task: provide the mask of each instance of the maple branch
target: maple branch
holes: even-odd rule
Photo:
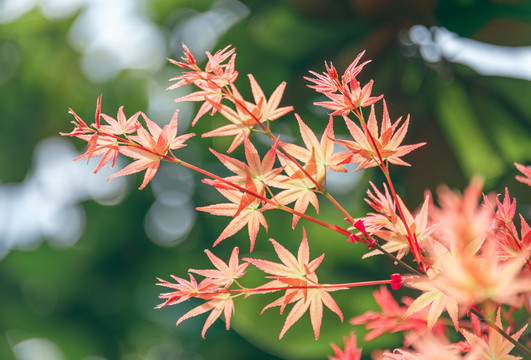
[[[245,188],[231,182],[221,177],[174,157],[165,156],[164,159],[170,162],[176,163],[214,179],[252,196],[279,209],[300,217],[334,231],[346,236],[351,236],[350,232],[336,225],[332,225],[313,217],[297,211],[289,207],[265,197]]]
[[[197,294],[204,295],[208,295],[223,294],[227,293],[232,294],[240,294],[240,293],[252,295],[254,293],[258,293],[267,292],[288,290],[293,289],[321,289],[325,288],[340,290],[345,290],[349,288],[356,287],[378,285],[386,285],[391,284],[394,280],[375,280],[377,281],[354,282],[350,283],[330,284],[304,285],[294,285],[274,287],[267,287],[247,288],[240,285],[241,289],[219,289],[215,291],[202,292]]]

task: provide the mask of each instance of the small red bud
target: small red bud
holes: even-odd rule
[[[397,290],[402,286],[403,280],[402,276],[398,273],[393,273],[395,274],[391,274],[391,287],[393,290]]]

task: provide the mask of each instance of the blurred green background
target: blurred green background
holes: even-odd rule
[[[531,161],[531,7],[529,1],[431,0],[293,0],[287,1],[167,0],[1,0],[0,11],[0,359],[34,360],[247,359],[320,359],[331,353],[329,342],[340,344],[351,328],[348,319],[374,307],[370,287],[334,294],[345,315],[344,325],[326,309],[320,341],[314,341],[307,314],[278,342],[278,336],[284,320],[276,310],[260,311],[272,298],[257,297],[237,302],[232,331],[225,331],[223,321],[217,321],[202,340],[200,334],[206,315],[190,319],[175,327],[175,320],[198,303],[192,302],[154,311],[161,288],[155,287],[156,277],[168,279],[170,274],[184,277],[188,268],[210,267],[203,249],[210,247],[229,220],[195,212],[194,208],[222,200],[216,192],[200,182],[201,177],[179,168],[163,166],[150,186],[139,192],[140,176],[104,181],[115,169],[92,175],[96,163],[72,162],[85,146],[79,141],[59,137],[57,133],[71,131],[69,106],[87,121],[92,121],[97,96],[103,92],[103,112],[113,116],[122,104],[128,116],[141,109],[161,125],[167,123],[176,107],[180,108],[179,133],[187,132],[194,107],[171,101],[192,89],[167,92],[168,79],[179,74],[165,59],[181,57],[180,43],[184,41],[197,56],[231,44],[237,48],[240,91],[249,96],[246,74],[253,73],[268,96],[282,80],[288,82],[283,105],[292,105],[319,135],[327,124],[326,112],[311,105],[320,100],[303,79],[308,70],[323,71],[325,59],[343,71],[359,52],[366,49],[365,59],[372,59],[358,78],[363,82],[375,79],[373,94],[385,94],[392,119],[412,114],[406,145],[425,141],[429,144],[405,158],[413,167],[392,169],[398,190],[412,210],[421,203],[423,192],[444,183],[462,189],[475,173],[484,176],[487,191],[501,192],[506,185],[519,200],[519,211],[530,218],[529,189],[514,180],[514,161],[527,164]],[[253,256],[274,259],[268,237],[273,237],[295,252],[305,226],[308,231],[312,258],[327,253],[318,275],[323,282],[345,282],[387,278],[394,269],[384,258],[359,259],[366,249],[346,243],[343,238],[302,221],[290,232],[291,218],[282,213],[265,213],[270,227],[268,235],[261,229]],[[369,180],[382,183],[376,171],[330,178],[331,191],[354,216],[363,216],[368,210],[362,199]],[[186,160],[222,175],[226,172],[207,149],[227,150],[227,140],[194,138],[179,154]],[[249,254],[248,236],[242,231],[216,247],[214,252],[226,260],[233,246],[239,246],[243,257]],[[366,357],[372,349],[398,347],[397,336],[390,335],[365,344],[361,327],[357,329]],[[291,114],[274,124],[273,129],[284,136],[296,136],[296,124]],[[320,216],[328,222],[346,225],[333,208],[322,201]],[[205,117],[193,131],[200,133],[212,128],[213,119]],[[347,135],[343,123],[336,121],[336,135]],[[260,272],[250,271],[251,281]]]

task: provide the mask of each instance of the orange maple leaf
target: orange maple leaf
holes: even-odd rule
[[[348,162],[353,155],[349,152],[342,152],[334,153],[334,142],[335,140],[333,128],[333,118],[330,117],[329,122],[322,136],[320,142],[317,138],[314,133],[303,121],[298,114],[294,114],[298,122],[301,135],[306,148],[294,144],[284,143],[280,143],[284,150],[296,159],[301,161],[305,164],[315,163],[315,173],[314,178],[319,185],[325,178],[328,168],[338,172],[347,172],[347,170],[342,164]]]
[[[246,162],[241,161],[223,154],[219,153],[212,149],[209,150],[223,163],[222,164],[237,175],[225,178],[225,180],[246,188],[250,181],[254,184],[253,189],[257,194],[263,196],[265,193],[265,187],[270,183],[274,181],[282,170],[282,168],[274,168],[276,157],[277,142],[272,147],[261,161],[259,155],[256,149],[246,136],[244,137],[245,147],[245,152]]]
[[[288,304],[296,302],[287,317],[279,336],[280,339],[292,325],[301,318],[304,313],[309,310],[310,316],[315,338],[319,337],[323,313],[323,304],[338,315],[343,322],[343,314],[336,303],[328,292],[341,289],[342,288],[326,288],[319,285],[315,271],[323,260],[324,254],[317,258],[310,261],[309,247],[305,230],[303,227],[303,237],[296,257],[274,239],[270,239],[281,262],[277,263],[268,260],[247,258],[243,259],[265,272],[272,275],[273,281],[259,287],[265,292],[280,286],[288,288],[283,296],[263,308],[262,312],[271,307],[280,306],[281,314]]]
[[[262,213],[264,210],[261,206],[261,201],[257,199],[245,202],[244,206],[242,206],[242,201],[245,197],[241,191],[221,186],[214,185],[214,181],[206,181],[206,183],[213,184],[220,193],[232,203],[224,203],[214,204],[202,207],[197,207],[196,210],[207,212],[214,215],[223,216],[231,216],[233,218],[213,244],[214,246],[218,244],[223,240],[233,235],[247,225],[250,241],[250,251],[252,252],[260,225],[261,225],[268,231],[268,226],[265,218]]]
[[[145,114],[141,114],[145,120],[148,130],[143,127],[138,128],[137,135],[132,135],[128,137],[139,145],[124,146],[120,146],[120,153],[136,160],[117,173],[108,178],[109,179],[146,170],[144,179],[139,189],[143,189],[152,179],[157,172],[161,159],[167,154],[170,149],[176,149],[184,147],[184,142],[195,134],[191,133],[177,136],[177,123],[178,111],[175,111],[170,123],[161,129],[157,124],[149,119]]]
[[[378,129],[374,106],[371,106],[371,111],[366,125],[362,129],[347,117],[343,117],[354,140],[334,140],[352,152],[352,157],[350,162],[359,164],[357,170],[377,166],[381,166],[380,161],[384,160],[396,165],[410,166],[400,158],[426,143],[420,143],[412,145],[400,145],[404,138],[407,132],[409,121],[409,116],[402,125],[398,128],[401,118],[400,118],[392,124],[387,109],[386,102],[383,100],[383,118],[380,133],[378,133]]]

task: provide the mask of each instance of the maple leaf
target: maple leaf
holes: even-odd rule
[[[520,257],[530,253],[531,247],[531,234],[529,231],[529,226],[521,214],[519,214],[521,227],[521,239],[513,221],[516,211],[516,198],[511,199],[508,189],[505,187],[505,194],[502,202],[498,201],[499,193],[496,199],[496,210],[491,207],[491,213],[495,218],[494,224],[488,235],[494,241],[498,243],[500,248],[500,252],[499,256],[506,260],[513,257]],[[488,198],[484,195],[484,204],[490,205]],[[531,269],[531,264],[528,259],[526,261],[528,269]]]
[[[313,83],[313,85],[309,85],[307,86],[321,93],[333,93],[339,90],[341,84],[339,83],[337,71],[331,62],[329,66],[325,60],[325,65],[326,71],[321,74],[313,71],[309,71],[316,78],[306,77],[303,78]],[[359,61],[359,55],[355,62]]]
[[[463,307],[468,310],[471,305],[481,303],[488,300],[494,301],[495,303],[516,306],[521,303],[521,295],[531,291],[531,279],[523,268],[524,256],[515,257],[505,261],[499,257],[498,245],[489,239],[482,247],[480,254],[474,254],[463,252],[449,252],[438,256],[440,272],[432,281],[437,288],[442,289]]]
[[[348,152],[344,152],[334,153],[334,142],[335,140],[333,128],[333,118],[329,117],[329,122],[322,136],[320,142],[313,132],[303,121],[298,114],[294,114],[298,122],[301,135],[306,148],[293,144],[285,143],[281,143],[284,150],[292,156],[306,164],[315,163],[316,169],[315,178],[316,182],[320,184],[324,179],[329,168],[337,172],[347,172],[347,169],[342,165],[350,160],[352,155]]]
[[[215,82],[219,87],[223,87],[233,83],[237,79],[238,73],[235,69],[235,48],[231,48],[231,45],[229,45],[224,48],[217,51],[213,55],[207,51],[206,54],[208,58],[208,61],[205,67],[206,72],[215,74],[218,77],[208,80]],[[221,64],[226,61],[228,58],[228,62],[225,64]]]
[[[408,315],[430,305],[429,324],[433,324],[445,308],[448,312],[457,330],[458,328],[458,315],[467,311],[475,304],[480,304],[486,301],[514,306],[518,306],[521,302],[521,297],[531,290],[531,280],[522,270],[524,262],[522,256],[503,261],[499,256],[498,245],[491,240],[487,240],[483,245],[480,252],[466,251],[459,249],[449,250],[441,243],[433,241],[425,249],[432,264],[426,276],[410,279],[405,282],[408,286],[422,290],[423,294],[414,301],[408,310]]]
[[[352,79],[347,85],[342,87],[342,93],[322,93],[332,101],[315,102],[314,105],[321,106],[334,111],[329,115],[334,116],[347,116],[351,111],[356,110],[360,107],[368,107],[384,97],[382,95],[375,97],[371,97],[371,93],[373,84],[373,79],[362,88],[356,79]]]
[[[138,117],[143,113],[139,111],[129,118],[127,118],[124,112],[124,106],[121,106],[118,111],[116,120],[106,114],[101,113],[101,117],[106,121],[108,125],[103,125],[99,126],[99,129],[102,133],[118,135],[124,135],[131,134],[137,131],[142,125],[138,122]]]
[[[402,210],[406,223],[395,213],[395,203],[391,197],[387,188],[384,183],[385,194],[379,191],[374,184],[370,181],[374,194],[370,189],[366,192],[370,198],[365,201],[379,213],[371,213],[367,216],[361,219],[370,233],[377,236],[386,241],[382,248],[391,253],[396,252],[397,259],[401,259],[410,251],[410,245],[408,239],[408,227],[415,236],[419,244],[430,239],[432,233],[438,224],[429,224],[428,219],[428,210],[430,206],[430,196],[426,194],[422,207],[413,215],[407,208],[400,197],[396,196]],[[378,249],[364,254],[363,258],[369,257],[378,254],[382,254]]]
[[[277,143],[274,144],[261,161],[257,150],[247,137],[244,137],[246,163],[239,160],[217,152],[212,149],[209,150],[230,170],[236,174],[236,176],[232,176],[224,179],[239,186],[245,187],[251,180],[254,184],[253,189],[259,195],[265,195],[265,186],[274,181],[280,172],[282,172],[282,168],[273,168],[276,158],[276,153]]]
[[[206,299],[211,298],[211,294],[215,293],[219,288],[219,283],[210,278],[203,279],[199,284],[197,282],[193,275],[189,274],[191,280],[187,280],[173,275],[170,276],[178,283],[172,283],[162,279],[158,278],[159,282],[157,285],[166,287],[176,290],[168,293],[161,293],[158,298],[167,299],[164,303],[159,304],[154,308],[158,309],[168,305],[174,305],[190,299],[190,298],[195,297]]]
[[[64,133],[60,132],[60,135],[65,136],[74,136],[79,137],[79,135],[85,135],[85,134],[93,131],[70,107],[68,112],[74,116],[75,120],[71,122],[76,126],[73,131],[69,133]],[[98,128],[100,123],[101,106],[102,94],[97,99],[96,109],[95,116],[95,123],[92,124],[93,127]]]
[[[280,339],[292,325],[301,318],[304,313],[309,310],[310,316],[315,338],[318,339],[323,315],[323,304],[338,315],[342,321],[343,315],[336,303],[328,292],[337,290],[341,288],[328,289],[319,285],[315,271],[324,258],[324,254],[310,261],[309,247],[305,230],[303,227],[303,237],[296,257],[274,239],[270,239],[281,262],[277,263],[268,260],[247,258],[243,259],[265,272],[272,275],[273,281],[259,287],[263,289],[274,288],[281,284],[288,285],[288,288],[283,296],[263,308],[262,312],[271,307],[280,306],[281,314],[286,305],[295,302],[295,303],[287,317],[279,336]],[[289,289],[290,284],[295,288]]]
[[[501,204],[497,196],[496,201],[496,206],[497,210],[495,215],[498,220],[504,223],[511,223],[515,215],[516,209],[516,200],[514,197],[511,202],[508,189],[506,186],[504,198]],[[488,204],[487,198],[484,203]]]
[[[334,352],[334,356],[328,356],[329,360],[360,360],[362,353],[362,349],[357,347],[357,341],[356,336],[354,332],[350,332],[349,336],[343,338],[344,350],[340,348],[335,344],[330,344]]]
[[[173,279],[178,283],[172,283],[158,278],[160,282],[156,285],[172,288],[176,291],[159,295],[159,298],[167,298],[165,302],[157,306],[156,309],[169,305],[177,304],[194,297],[200,298],[208,301],[192,309],[179,318],[176,323],[177,327],[182,321],[209,311],[212,311],[208,317],[202,330],[202,337],[205,338],[206,331],[219,316],[223,313],[225,318],[227,331],[230,327],[230,322],[231,316],[234,311],[234,304],[230,293],[220,291],[221,283],[217,277],[208,277],[204,279],[198,284],[193,275],[189,274],[190,281],[171,275]],[[218,257],[213,262],[219,266]],[[240,272],[238,269],[234,275],[238,276]]]
[[[378,129],[374,106],[371,106],[371,111],[366,126],[363,126],[363,130],[347,117],[343,117],[354,140],[343,140],[337,139],[334,140],[353,153],[350,162],[359,164],[356,171],[366,168],[383,165],[380,162],[380,158],[393,164],[398,165],[411,166],[400,158],[426,143],[420,143],[412,145],[400,145],[404,138],[407,132],[409,121],[409,116],[402,125],[398,128],[398,126],[402,118],[398,119],[392,124],[387,109],[386,102],[383,100],[383,119],[381,125],[380,134],[378,134]]]
[[[228,265],[209,251],[208,248],[205,252],[217,270],[212,269],[202,270],[189,269],[189,271],[214,280],[222,287],[227,288],[237,279],[243,276],[248,265],[248,263],[239,264],[238,253],[240,252],[236,246],[232,252]]]
[[[148,128],[140,127],[137,131],[137,135],[131,135],[130,138],[140,145],[138,146],[120,146],[120,153],[136,160],[117,173],[108,178],[109,179],[146,170],[144,179],[139,189],[143,189],[151,180],[155,176],[161,160],[167,153],[171,149],[176,149],[184,147],[184,142],[195,134],[191,133],[177,136],[177,123],[178,109],[174,114],[169,124],[164,126],[162,129],[155,123],[142,113],[144,119]]]
[[[227,106],[222,104],[218,109],[219,113],[231,122],[231,123],[202,134],[202,137],[212,137],[235,136],[227,152],[230,153],[243,143],[245,138],[249,136],[256,123],[253,117],[246,112],[239,106],[238,106],[236,111]]]
[[[113,135],[121,136],[135,133],[142,125],[139,123],[138,118],[141,114],[141,112],[136,113],[128,119],[125,115],[123,108],[125,106],[121,106],[118,111],[117,120],[103,113],[101,115],[108,125],[100,125],[98,120],[96,125],[101,135],[96,135],[97,138],[95,146],[89,151],[74,160],[102,155],[94,173],[96,173],[112,159],[112,163],[110,167],[114,167],[120,151],[120,145],[118,141]],[[98,102],[97,118],[100,117],[99,109],[101,105],[101,96]],[[92,141],[88,138],[95,135],[85,137],[81,136],[79,137],[90,143]]]
[[[170,62],[180,67],[190,70],[182,73],[181,75],[170,79],[170,81],[180,80],[167,89],[174,89],[184,85],[193,83],[201,89],[214,89],[219,90],[225,86],[232,84],[236,80],[238,73],[235,69],[235,49],[228,45],[224,49],[218,50],[213,56],[210,52],[206,52],[208,59],[204,72],[198,67],[194,58],[186,46],[182,43],[185,54],[181,62],[169,59]],[[227,63],[223,64],[228,58],[229,60]]]
[[[158,297],[168,299],[163,303],[155,308],[160,308],[164,306],[176,304],[189,299],[192,297],[197,297],[208,301],[192,309],[178,319],[176,325],[189,318],[211,311],[202,329],[202,337],[204,338],[207,330],[218,317],[223,313],[225,318],[227,331],[230,327],[230,321],[234,308],[232,296],[226,289],[237,279],[243,276],[249,263],[239,264],[238,255],[238,248],[234,247],[228,265],[209,251],[205,250],[209,258],[217,270],[211,269],[201,270],[189,269],[189,272],[196,273],[206,278],[198,284],[194,277],[190,273],[190,281],[174,276],[172,276],[178,283],[173,283],[160,279],[158,285],[168,287],[176,291],[162,294]]]
[[[94,172],[95,174],[112,159],[111,168],[115,165],[119,152],[119,144],[117,139],[112,135],[119,134],[119,135],[136,131],[136,129],[126,127],[125,132],[117,130],[122,124],[104,114],[101,114],[101,102],[102,96],[100,95],[97,100],[95,116],[95,122],[90,127],[71,109],[68,111],[77,119],[71,123],[75,124],[75,129],[70,133],[59,133],[64,136],[75,136],[87,142],[86,152],[74,160],[75,161],[85,158],[89,161],[91,157],[101,156],[100,160]],[[109,125],[100,126],[100,119],[101,115],[105,116],[109,121]],[[118,113],[118,117],[121,121],[125,117],[122,106]],[[138,112],[131,117],[131,123],[137,122],[137,119],[140,112]],[[93,128],[99,129],[100,131],[94,130]]]
[[[283,116],[293,110],[293,106],[279,107],[286,85],[283,81],[273,92],[267,101],[265,95],[253,76],[250,73],[248,76],[250,81],[253,97],[256,104],[260,104],[260,114],[257,119],[261,122],[273,121]]]
[[[272,94],[269,100],[266,100],[264,93],[252,75],[249,75],[253,96],[256,102],[255,104],[244,100],[236,87],[232,86],[232,98],[228,97],[235,105],[236,110],[218,102],[206,99],[222,116],[229,120],[230,124],[219,127],[202,135],[204,137],[235,136],[227,152],[229,153],[238,147],[251,132],[253,128],[261,123],[272,121],[277,119],[293,110],[292,106],[278,108],[280,101],[285,88],[285,83],[280,84]]]
[[[332,101],[318,102],[313,104],[321,106],[335,111],[330,115],[334,116],[339,115],[346,116],[353,110],[357,112],[359,107],[365,107],[373,104],[384,96],[371,97],[373,81],[372,80],[362,88],[356,77],[365,65],[371,61],[366,61],[358,66],[359,61],[365,52],[363,50],[349,66],[339,82],[337,71],[332,64],[328,65],[325,61],[326,72],[321,74],[311,71],[310,72],[315,78],[306,77],[304,78],[314,84],[308,86],[312,88],[328,97]]]
[[[240,191],[223,187],[211,180],[206,180],[205,182],[215,186],[218,191],[232,203],[223,203],[210,205],[196,208],[197,210],[206,212],[220,216],[231,216],[233,218],[213,244],[215,246],[225,239],[233,235],[247,225],[250,241],[250,251],[253,251],[257,234],[261,224],[268,231],[268,226],[265,218],[262,213],[264,209],[260,207],[261,203],[258,198],[246,203],[242,208],[242,200],[246,196]]]
[[[231,95],[225,94],[218,89],[207,88],[202,90],[175,100],[178,101],[205,101],[191,124],[194,125],[198,119],[210,110],[212,115],[217,111],[231,123],[222,126],[203,134],[202,137],[235,136],[228,151],[228,154],[238,147],[250,133],[255,126],[261,123],[272,121],[277,119],[293,110],[292,106],[282,107],[279,106],[286,84],[282,83],[278,86],[272,94],[269,100],[267,100],[262,90],[252,75],[249,76],[253,97],[256,103],[245,101],[235,86],[231,86]],[[235,105],[235,110],[224,104],[220,104],[223,98],[230,99]]]
[[[481,359],[512,360],[522,359],[521,357],[515,356],[509,354],[514,347],[514,345],[508,340],[491,327],[489,327],[488,337],[486,339],[463,329],[461,332],[473,349],[477,348],[481,349],[482,354]],[[527,327],[527,324],[523,328],[511,336],[514,340],[518,340],[523,332]],[[500,308],[498,308],[496,319],[496,324],[498,328],[502,329],[500,314]],[[509,334],[508,330],[505,331]]]
[[[170,59],[169,61],[176,65],[191,70],[182,73],[181,75],[170,79],[170,81],[180,80],[178,82],[168,87],[167,90],[174,89],[192,83],[201,89],[200,90],[174,100],[174,102],[191,101],[202,101],[203,103],[198,112],[192,121],[193,127],[201,117],[211,110],[211,115],[215,114],[225,96],[223,92],[224,87],[230,85],[236,80],[238,73],[235,69],[235,49],[228,46],[223,49],[218,51],[213,55],[206,51],[208,61],[205,67],[205,72],[199,69],[194,58],[186,46],[183,44],[185,54],[182,58],[183,62],[176,61]],[[222,63],[228,59],[230,60],[225,64]]]

